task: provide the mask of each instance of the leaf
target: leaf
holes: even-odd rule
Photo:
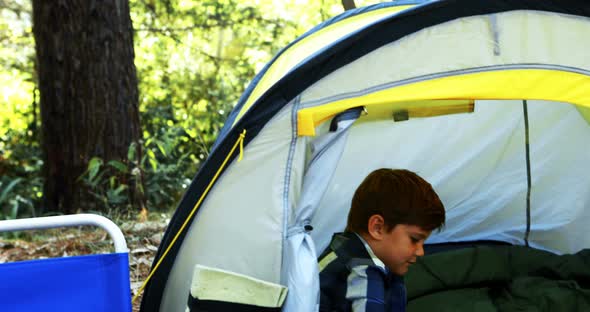
[[[118,186],[117,189],[114,190],[114,194],[117,195],[118,195],[122,192],[128,188],[129,187],[125,184],[122,184]]]
[[[156,142],[158,148],[162,154],[166,157],[167,157],[167,155],[166,151],[160,142]]]
[[[158,163],[156,159],[155,153],[150,149],[146,149],[147,152],[148,160],[150,164],[151,165],[153,170],[156,171],[158,167]]]
[[[127,201],[127,197],[125,194],[121,194],[129,187],[125,184],[121,184],[115,189],[110,188],[112,189],[107,190],[106,195],[108,199],[108,202],[112,204],[119,204],[123,203]]]
[[[112,160],[108,162],[108,164],[116,169],[120,172],[124,173],[128,173],[128,169],[127,165],[122,162],[116,160]]]
[[[17,178],[13,180],[12,180],[4,190],[0,194],[0,205],[5,201],[8,195],[12,189],[13,188],[19,183],[20,183],[22,179],[21,178]]]
[[[100,171],[96,176],[94,180],[90,180],[90,178],[87,182],[92,188],[96,188],[100,184],[105,181],[103,179],[103,178],[105,174],[105,171]]]
[[[136,186],[137,190],[139,190],[140,194],[144,194],[144,189],[142,184],[141,183],[137,183]]]
[[[97,157],[93,157],[89,162],[88,167],[89,176],[89,180],[92,181],[97,174],[103,162],[101,158]]]
[[[151,165],[153,170],[156,171],[157,171],[158,164],[156,160],[152,158],[149,159],[150,165]]]
[[[137,146],[136,142],[132,142],[128,148],[127,159],[131,162],[135,161],[135,155]]]
[[[9,216],[13,219],[17,219],[19,209],[19,205],[17,200],[13,200],[12,202],[13,206],[11,210],[11,216]]]

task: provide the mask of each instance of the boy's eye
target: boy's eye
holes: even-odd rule
[[[421,240],[415,237],[411,237],[413,236],[410,237],[412,242],[415,243],[417,243]]]

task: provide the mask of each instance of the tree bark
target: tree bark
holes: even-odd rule
[[[116,160],[127,163],[127,154],[130,143],[139,141],[140,131],[138,104],[138,85],[134,61],[133,32],[128,0],[54,0],[33,0],[33,31],[36,43],[37,67],[40,93],[41,129],[41,141],[44,163],[44,211],[71,213],[81,210],[100,209],[105,206],[91,196],[79,178],[84,173],[91,158],[97,156],[105,161]],[[143,206],[142,192],[132,191],[130,195],[134,206]],[[119,176],[120,181],[128,183],[133,191],[132,175]],[[139,151],[134,154],[141,157]]]
[[[356,7],[354,0],[343,0],[341,1],[345,11],[353,9],[357,8]]]

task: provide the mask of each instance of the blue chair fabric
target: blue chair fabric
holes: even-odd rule
[[[131,312],[131,300],[128,253],[106,254],[77,256],[24,261],[0,264],[0,311],[10,311],[27,312],[31,311],[88,312]]]

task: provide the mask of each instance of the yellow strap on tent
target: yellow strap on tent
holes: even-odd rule
[[[174,237],[171,242],[158,261],[148,276],[132,299],[132,303],[138,298],[147,284],[159,267],[167,255],[170,250],[174,245],[180,235],[188,224],[190,219],[191,219],[198,209],[200,205],[216,180],[227,163],[230,157],[239,145],[240,147],[240,154],[238,160],[238,162],[242,160],[243,154],[243,141],[246,134],[245,128],[243,131],[214,176],[186,219]]]
[[[363,106],[369,109],[376,106],[395,103],[407,103],[407,108],[411,108],[427,100],[513,100],[517,99],[542,100],[571,103],[583,107],[590,107],[590,76],[579,73],[565,71],[544,69],[505,69],[499,70],[455,75],[427,80],[394,87],[360,96],[341,100],[300,110],[298,114],[298,136],[314,136],[316,126],[345,110],[354,107]]]
[[[245,136],[245,129],[240,135],[239,142],[240,152],[238,160],[239,163],[243,158],[243,140]]]

